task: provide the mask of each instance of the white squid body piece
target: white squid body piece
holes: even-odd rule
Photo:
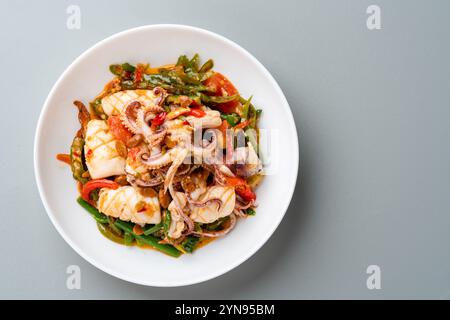
[[[121,115],[123,111],[125,105],[130,102],[135,100],[139,101],[142,105],[146,106],[155,105],[159,99],[152,90],[127,90],[123,91],[120,91],[105,97],[101,101],[103,110],[108,116],[115,115]]]
[[[176,209],[176,205],[173,199],[169,205],[168,210],[170,211],[171,217],[171,223],[168,232],[168,236],[173,239],[176,239],[180,237],[184,228],[184,221]],[[175,195],[176,195],[181,207],[182,208],[186,206],[187,200],[185,194],[181,192],[176,192]]]
[[[243,169],[239,169],[238,174],[246,178],[261,172],[262,170],[262,163],[257,154],[252,144],[248,142],[247,147],[236,148],[234,155],[234,159],[235,163],[243,165]]]
[[[90,176],[94,179],[102,178],[114,175],[120,175],[124,173],[125,164],[126,160],[117,153],[116,146],[117,141],[110,132],[106,121],[102,120],[90,120],[87,125],[85,143],[84,149],[86,157],[86,162]]]
[[[200,196],[206,192],[207,190],[207,181],[208,173],[205,171],[201,172],[198,172],[190,175],[190,177],[195,186],[195,188],[190,194],[191,199],[196,200],[198,200]]]
[[[222,122],[222,120],[220,116],[220,112],[215,110],[205,110],[205,114],[204,116],[199,118],[194,116],[190,116],[186,117],[186,119],[192,127],[196,128],[194,129],[200,128],[205,129],[212,128],[216,128],[220,126]]]
[[[220,199],[223,203],[218,211],[218,204],[213,202],[208,205],[204,207],[196,207],[191,204],[191,212],[190,217],[194,222],[205,223],[211,223],[215,221],[220,218],[225,217],[229,215],[233,212],[235,205],[235,192],[233,187],[212,186],[208,188],[207,192],[198,199],[203,202],[213,199]]]
[[[125,221],[130,221],[138,224],[142,226],[145,224],[157,224],[161,222],[161,212],[158,197],[145,197],[141,195],[138,189],[130,186],[123,186],[116,189],[102,188],[99,194],[98,207],[99,211],[109,216]],[[144,206],[141,205],[140,211],[138,213],[136,206],[140,202],[145,202]]]

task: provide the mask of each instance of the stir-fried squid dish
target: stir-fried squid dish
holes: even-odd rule
[[[184,253],[188,253],[218,237],[228,234],[235,226],[238,220],[255,214],[256,202],[255,188],[263,179],[262,164],[258,156],[259,142],[258,120],[262,112],[251,103],[252,98],[245,99],[225,76],[213,70],[213,61],[209,60],[200,66],[198,54],[190,59],[182,54],[176,63],[155,68],[147,64],[132,65],[128,63],[109,66],[114,77],[90,104],[90,111],[81,101],[75,101],[81,126],[73,140],[69,154],[58,154],[58,159],[70,164],[74,178],[78,181],[80,193],[78,203],[88,211],[96,221],[99,231],[109,239],[121,244],[152,248],[176,257]]]

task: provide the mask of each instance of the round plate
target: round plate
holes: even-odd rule
[[[144,285],[166,287],[194,284],[219,276],[236,267],[250,257],[267,241],[281,221],[287,209],[294,191],[298,168],[298,144],[295,124],[288,104],[279,86],[270,74],[256,58],[235,43],[214,33],[197,28],[179,25],[149,25],[125,31],[103,40],[85,52],[72,63],[57,81],[47,98],[40,116],[36,132],[34,151],[35,176],[42,201],[53,224],[68,244],[85,259],[103,271],[124,280]],[[126,62],[135,63],[149,63],[153,66],[174,63],[180,54],[191,56],[198,52],[202,60],[212,58],[215,63],[215,69],[228,77],[244,97],[253,96],[253,103],[263,109],[260,125],[267,132],[271,142],[264,154],[265,163],[271,162],[267,175],[257,190],[258,204],[256,216],[239,220],[235,229],[229,234],[194,252],[176,259],[156,251],[118,245],[103,237],[97,229],[95,221],[76,202],[78,191],[69,168],[55,159],[56,153],[67,153],[72,140],[79,126],[76,109],[71,103],[76,99],[88,104],[112,77],[108,68],[110,64]]]

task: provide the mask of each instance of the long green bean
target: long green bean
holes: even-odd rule
[[[163,228],[164,234],[167,238],[168,236],[168,232],[170,227],[171,221],[171,214],[169,210],[167,208],[164,213]]]
[[[162,222],[160,223],[155,225],[151,227],[144,230],[144,235],[150,235],[158,231],[163,227],[163,223]]]
[[[124,244],[128,246],[131,246],[133,244],[134,240],[134,238],[133,234],[129,233],[130,232],[125,232],[124,237]]]
[[[192,236],[188,236],[181,244],[182,249],[186,252],[188,253],[192,253],[195,249],[200,240],[198,237]]]
[[[129,233],[133,235],[135,239],[156,249],[171,256],[175,257],[179,257],[181,254],[181,252],[171,245],[165,244],[159,244],[160,239],[157,238],[150,235],[138,235],[133,232],[133,224],[128,222],[120,221],[122,220],[117,220],[115,223],[116,226],[124,231]]]
[[[78,197],[77,202],[86,210],[91,214],[96,221],[102,224],[107,224],[109,221],[107,216],[101,213],[94,207],[90,205],[90,204],[80,197]]]

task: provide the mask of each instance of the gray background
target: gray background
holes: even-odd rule
[[[0,121],[2,182],[0,189],[2,220],[0,224],[0,298],[233,298],[431,298],[450,299],[450,122],[449,1],[317,1],[122,1],[2,1],[0,14],[2,114]],[[284,220],[267,244],[243,265],[223,276],[208,282],[188,287],[163,289],[139,286],[116,279],[98,270],[79,257],[62,239],[51,224],[40,201],[34,179],[32,159],[34,132],[41,107],[51,87],[66,67],[81,53],[100,40],[114,33],[136,26],[157,23],[177,23],[202,27],[226,36],[250,51],[266,66],[280,84],[292,108],[299,134],[301,158],[300,173],[295,195]],[[374,2],[382,9],[382,30],[370,31],[366,28],[366,7]],[[71,31],[66,28],[66,9],[69,4],[80,4],[82,15],[82,30]],[[66,290],[66,267],[72,264],[80,265],[82,272],[82,290]],[[366,289],[366,267],[372,264],[380,265],[382,272],[382,290]]]

